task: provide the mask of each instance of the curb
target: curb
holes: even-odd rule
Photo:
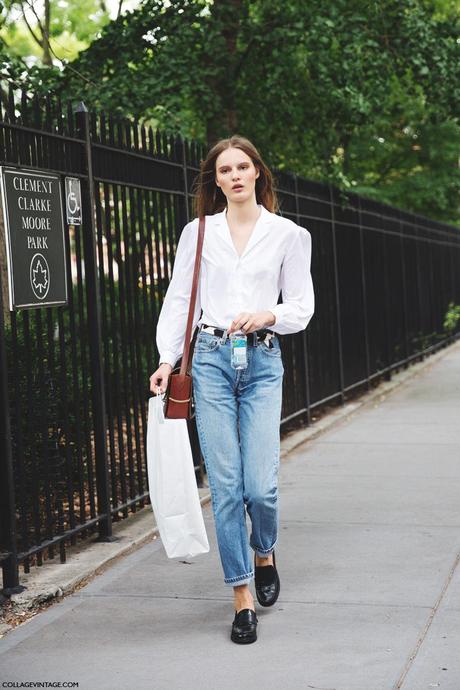
[[[129,554],[147,543],[160,539],[152,508],[148,505],[131,516],[113,525],[113,534],[116,539],[111,542],[88,541],[67,549],[67,562],[46,561],[43,566],[32,568],[30,572],[22,574],[20,582],[26,589],[9,597],[15,613],[34,615],[40,606],[71,593],[84,586],[96,576],[102,573],[120,558]],[[362,395],[358,400],[347,403],[310,426],[288,433],[281,441],[280,461],[286,461],[293,450],[314,439],[341,423],[350,419],[359,411],[374,404],[382,402],[386,397],[460,346],[460,341],[456,341],[408,368],[394,374],[391,380],[379,384],[377,388]],[[212,500],[208,487],[198,488],[201,506],[207,505]],[[16,626],[0,623],[0,639]],[[7,597],[0,597],[0,601],[6,601]]]

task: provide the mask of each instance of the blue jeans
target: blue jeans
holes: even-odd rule
[[[249,583],[255,576],[249,546],[260,556],[265,558],[272,552],[277,541],[279,524],[278,505],[278,473],[280,454],[280,425],[284,369],[278,337],[271,338],[272,348],[260,341],[255,345],[248,344],[248,368],[236,371],[230,364],[230,339],[199,331],[195,344],[192,362],[192,372],[195,403],[195,416],[200,445],[207,472],[219,551],[226,585],[235,586]],[[245,505],[251,521],[251,533],[248,541]]]

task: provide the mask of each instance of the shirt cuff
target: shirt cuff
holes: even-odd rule
[[[178,357],[174,355],[175,354],[169,351],[165,351],[163,352],[162,352],[159,359],[159,363],[165,363],[170,364],[173,369],[175,365],[178,358]]]
[[[286,310],[286,304],[282,303],[269,308],[268,311],[270,311],[275,317],[275,323],[269,328],[273,328],[275,326],[279,325],[282,320],[284,314]]]

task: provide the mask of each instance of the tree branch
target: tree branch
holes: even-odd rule
[[[43,42],[35,33],[33,29],[30,25],[27,19],[24,9],[22,5],[22,10],[23,18],[32,37],[36,42],[39,46],[39,47],[43,49]]]
[[[45,31],[42,24],[40,19],[35,10],[34,3],[30,2],[29,0],[25,0],[26,3],[32,11],[37,21],[37,23],[43,36],[44,36],[45,32]],[[24,18],[25,14],[23,9]]]

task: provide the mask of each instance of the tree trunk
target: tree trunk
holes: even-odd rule
[[[222,26],[221,32],[226,45],[226,56],[225,61],[227,68],[222,79],[217,79],[212,86],[224,106],[222,118],[211,118],[207,121],[206,130],[208,147],[212,146],[220,137],[232,135],[237,131],[238,123],[235,94],[236,88],[236,77],[238,64],[237,40],[241,22],[246,9],[242,0],[215,0],[212,12],[214,20]]]
[[[50,21],[51,15],[50,0],[45,0],[45,17],[44,22],[43,45],[43,61],[45,65],[49,66],[53,65],[49,42],[50,30]]]

